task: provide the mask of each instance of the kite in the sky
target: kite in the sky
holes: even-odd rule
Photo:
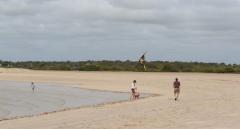
[[[147,70],[146,67],[146,63],[145,56],[147,52],[146,52],[140,57],[139,62],[142,66],[143,65],[145,72]]]

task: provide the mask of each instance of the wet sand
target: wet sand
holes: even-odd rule
[[[65,72],[43,71],[35,71],[16,69],[0,69],[0,80],[23,81],[31,82],[32,81],[44,83],[55,83],[72,85],[76,85],[83,88],[104,90],[113,91],[119,91],[128,92],[132,80],[137,79],[139,90],[143,92],[160,94],[160,96],[143,99],[137,101],[109,104],[99,106],[76,109],[67,111],[33,117],[24,118],[0,122],[0,129],[150,129],[223,129],[240,129],[240,75],[236,74],[213,74],[191,73],[145,73],[123,72]],[[172,82],[176,76],[178,77],[182,83],[181,97],[179,101],[175,102],[173,99],[173,95]]]

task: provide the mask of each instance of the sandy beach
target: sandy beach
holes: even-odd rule
[[[82,88],[102,90],[113,91],[129,92],[129,90],[132,80],[136,79],[138,81],[138,85],[140,92],[158,94],[159,96],[147,98],[135,101],[131,101],[83,108],[60,112],[51,114],[4,121],[0,122],[0,129],[239,129],[240,127],[240,79],[239,81],[240,75],[236,74],[215,74],[193,73],[162,73],[128,72],[76,72],[54,71],[36,71],[21,69],[0,69],[0,80],[31,82],[51,83],[71,85],[77,86]],[[181,96],[179,101],[175,102],[173,96],[172,81],[173,83],[175,77],[179,78],[182,84]]]

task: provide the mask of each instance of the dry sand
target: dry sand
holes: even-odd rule
[[[135,78],[138,82],[138,87],[141,92],[161,94],[160,96],[148,98],[136,101],[119,103],[78,109],[62,112],[46,115],[11,120],[0,122],[0,129],[240,129],[240,75],[234,74],[212,74],[190,73],[145,73],[123,72],[67,72],[45,71],[35,71],[19,69],[0,69],[0,80],[28,81],[57,83],[64,84],[73,84],[83,88],[117,91],[124,91],[128,92],[131,82]],[[178,77],[182,83],[182,90],[180,100],[176,102],[173,100],[172,83],[175,77]]]

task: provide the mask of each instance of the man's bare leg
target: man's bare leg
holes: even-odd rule
[[[176,93],[176,97],[175,100],[178,100],[179,94],[180,93]]]
[[[177,94],[174,90],[174,99],[176,102],[177,98]]]
[[[181,93],[177,92],[176,97],[175,101],[176,100],[180,99],[179,98],[179,94]]]

